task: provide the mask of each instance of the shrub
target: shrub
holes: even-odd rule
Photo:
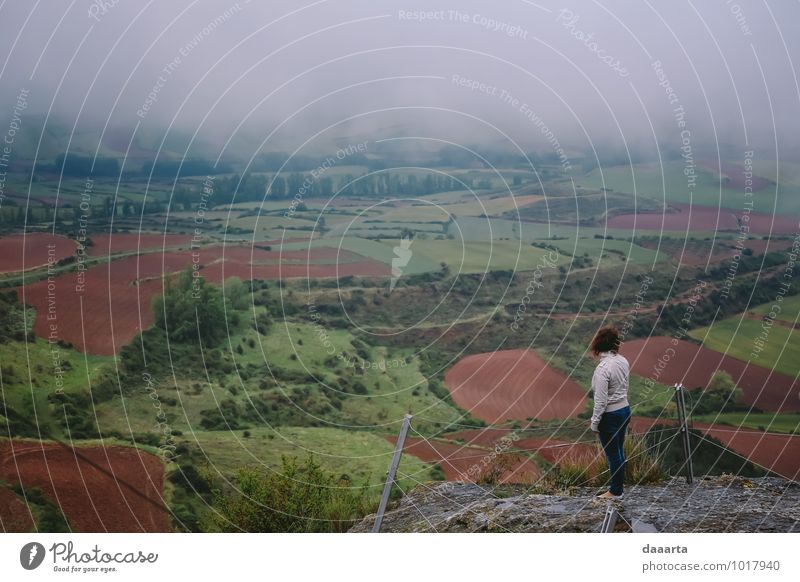
[[[351,488],[349,479],[344,480],[324,470],[311,456],[300,466],[294,458],[283,457],[281,469],[266,475],[260,474],[252,469],[242,469],[237,473],[238,492],[229,494],[216,493],[211,529],[226,532],[345,532],[360,518],[372,511],[374,504],[366,499],[365,488]]]
[[[481,485],[495,485],[499,484],[502,476],[513,469],[514,465],[520,461],[519,455],[507,453],[502,453],[493,457],[486,467],[484,467],[478,477],[476,482]]]
[[[47,498],[40,488],[36,487],[23,488],[17,484],[10,487],[16,494],[20,496],[24,495],[30,510],[32,510],[36,518],[36,528],[38,532],[53,533],[61,533],[73,531],[66,517],[60,509]]]
[[[207,283],[203,277],[195,277],[190,267],[180,273],[175,284],[167,277],[164,294],[156,298],[153,305],[156,326],[166,331],[170,340],[177,342],[188,342],[200,339],[205,345],[213,346],[225,336],[225,316],[224,297],[219,289]]]
[[[740,403],[743,395],[742,389],[736,385],[729,373],[718,369],[713,375],[706,389],[698,389],[690,391],[689,395],[691,400],[691,413],[696,415],[711,414],[741,410],[747,410],[751,407]]]
[[[72,438],[79,439],[92,439],[100,436],[95,423],[91,397],[87,392],[75,393],[62,393],[49,394],[48,400],[54,408],[54,416],[64,432]]]
[[[431,480],[442,481],[446,480],[446,475],[443,469],[439,463],[438,463],[433,466],[430,472]]]
[[[257,332],[263,335],[267,334],[272,323],[272,320],[268,312],[261,312],[256,315],[254,322],[254,326]]]
[[[599,443],[593,452],[570,452],[556,462],[542,479],[542,485],[545,489],[553,491],[565,490],[571,487],[582,486],[600,487],[606,484],[609,476],[607,460]],[[625,482],[632,484],[654,483],[662,480],[666,475],[657,456],[648,451],[647,439],[643,436],[629,435],[625,440],[626,469]]]

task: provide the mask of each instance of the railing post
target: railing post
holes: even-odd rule
[[[685,401],[684,387],[682,383],[675,384],[675,392],[678,414],[678,418],[680,425],[680,430],[682,434],[682,439],[686,470],[686,478],[687,484],[692,484],[693,480],[693,469],[691,457],[691,449],[689,437],[688,418]]]
[[[395,477],[402,453],[406,436],[410,426],[412,415],[407,414],[404,418],[398,437],[394,454],[392,459],[380,502],[375,522],[372,529],[372,533],[379,533],[392,488],[395,481]]]
[[[617,521],[618,515],[618,511],[612,504],[608,504],[601,527],[600,533],[612,533]]]

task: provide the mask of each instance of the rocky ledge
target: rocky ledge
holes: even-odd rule
[[[773,477],[747,478],[723,475],[703,478],[688,486],[682,477],[654,485],[629,487],[623,500],[612,502],[619,515],[614,532],[800,532],[800,484]],[[609,503],[594,499],[596,490],[578,489],[562,495],[529,494],[521,487],[490,488],[466,483],[431,483],[421,485],[389,507],[381,527],[382,532],[599,532]],[[370,532],[375,519],[374,513],[355,525],[350,532]]]

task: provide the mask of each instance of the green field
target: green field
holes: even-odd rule
[[[719,179],[711,172],[696,167],[697,178],[696,185],[690,193],[685,175],[683,161],[670,161],[660,165],[656,163],[648,163],[607,167],[596,169],[576,181],[576,185],[589,189],[598,190],[604,187],[615,192],[629,194],[661,201],[685,203],[742,210],[744,200],[742,191],[720,188]],[[775,207],[775,188],[766,188],[753,197],[755,203],[754,210],[772,214],[774,207],[777,213],[800,213],[800,187],[782,181],[777,198],[777,207]]]
[[[475,199],[475,195],[467,190],[457,190],[455,191],[442,192],[424,196],[423,199],[432,203],[443,205],[462,203],[467,203]]]
[[[543,196],[529,195],[513,196],[509,193],[494,195],[490,198],[484,197],[454,204],[443,207],[450,213],[459,216],[490,216],[516,212],[519,209],[532,204],[541,202],[544,198]]]
[[[505,270],[512,269],[518,271],[533,270],[542,263],[544,257],[549,255],[549,251],[529,246],[519,241],[496,240],[491,245],[486,242],[450,240],[415,240],[411,246],[413,255],[409,264],[412,268],[412,272],[422,271],[424,264],[434,264],[438,270],[439,263],[443,262],[448,265],[452,273],[481,273],[493,270]],[[396,243],[385,242],[385,246],[390,252]],[[567,264],[567,257],[561,257],[558,264]]]
[[[769,369],[794,377],[800,372],[800,334],[776,322],[770,327],[763,349],[755,358],[752,354],[755,347],[754,341],[760,337],[763,331],[761,321],[736,316],[716,322],[713,326],[693,330],[688,334],[693,338],[704,342],[704,346],[719,352],[724,352],[728,355],[746,362],[750,361],[754,365]]]
[[[669,259],[666,255],[659,253],[655,250],[641,247],[624,240],[614,239],[599,239],[582,237],[577,239],[572,238],[552,240],[548,239],[543,239],[536,242],[555,246],[562,253],[573,256],[587,256],[592,259],[596,266],[600,261],[600,267],[624,263],[628,261],[643,266],[649,266],[659,261]]]
[[[794,295],[792,296],[786,296],[781,302],[772,302],[760,305],[752,309],[751,312],[760,316],[766,316],[773,312],[773,306],[778,304],[780,311],[774,313],[775,319],[781,321],[793,324],[800,321],[798,314],[800,311],[800,295]]]
[[[452,236],[457,241],[483,242],[487,243],[504,239],[519,240],[520,226],[518,222],[504,219],[462,216],[457,216],[454,221],[448,224],[447,231],[448,236]]]
[[[303,231],[307,235],[315,228],[315,222],[296,215],[290,218],[282,216],[261,215],[259,216],[233,217],[229,220],[223,219],[216,222],[222,227],[236,228],[253,231],[255,240],[266,240],[280,238],[284,228],[287,232],[285,237],[293,237],[295,231]]]
[[[432,205],[421,205],[419,206],[405,206],[397,208],[388,208],[382,209],[381,219],[390,222],[408,222],[431,223],[435,222],[442,223],[449,221],[449,214],[445,209]]]
[[[790,434],[800,432],[800,415],[794,414],[757,413],[738,412],[734,413],[724,413],[717,415],[701,415],[693,416],[694,421],[749,428],[770,432],[774,432]]]
[[[351,479],[353,487],[360,488],[367,482],[373,495],[379,495],[395,447],[385,438],[378,434],[321,427],[306,428],[302,427],[261,427],[248,430],[250,436],[244,436],[242,431],[197,431],[185,442],[199,443],[212,471],[228,477],[244,466],[270,470],[280,469],[281,456],[295,456],[302,459],[311,453],[324,467],[338,475],[347,474]],[[431,481],[432,464],[422,462],[412,455],[403,455],[399,471],[418,481]],[[401,476],[399,480],[402,489],[416,485],[415,481]]]
[[[800,163],[794,161],[754,160],[753,165],[754,172],[759,176],[780,184],[783,186],[793,186],[800,187]]]
[[[48,398],[60,389],[67,394],[75,394],[85,391],[96,380],[104,365],[110,364],[114,359],[103,356],[94,356],[77,352],[72,349],[59,346],[40,339],[30,342],[10,341],[2,344],[2,359],[0,363],[2,370],[2,396],[4,406],[24,415],[41,429],[43,436],[51,435],[58,438],[66,438],[63,427],[56,421],[60,416],[59,411],[50,404]],[[56,356],[64,374],[56,378]]]
[[[394,448],[385,436],[397,434],[397,420],[410,411],[426,418],[416,423],[416,429],[431,433],[438,424],[463,420],[461,412],[432,394],[411,351],[369,347],[367,355],[352,344],[356,340],[348,331],[326,327],[324,339],[312,324],[290,321],[274,323],[265,336],[249,329],[232,334],[229,347],[234,369],[221,380],[207,382],[161,376],[157,388],[158,400],[178,444],[183,443],[200,452],[192,455],[203,460],[207,474],[227,481],[242,467],[279,470],[282,455],[303,458],[312,453],[317,461],[336,475],[349,475],[353,488],[369,484],[371,495],[378,495]],[[102,432],[142,438],[138,435],[153,436],[158,427],[153,397],[143,388],[98,404],[96,422]],[[441,476],[433,464],[423,462],[408,454],[401,461],[400,487],[404,489]],[[231,417],[231,402],[245,413],[264,397],[273,398],[279,394],[286,394],[277,418]],[[223,409],[231,425],[208,430],[202,423],[207,412]],[[341,404],[338,410],[327,405],[334,391],[341,391]],[[362,385],[364,394],[345,392],[344,382]],[[263,365],[266,353],[270,371],[255,375],[249,372]],[[275,388],[262,385],[274,375],[279,379]],[[280,421],[294,411],[294,420]]]

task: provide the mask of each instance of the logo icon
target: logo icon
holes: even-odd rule
[[[410,248],[412,241],[411,237],[405,236],[400,239],[400,244],[394,247],[393,250],[395,256],[391,262],[391,269],[390,292],[393,290],[397,282],[403,273],[403,268],[407,266],[413,254]]]
[[[33,570],[40,566],[45,557],[45,549],[43,545],[37,542],[30,542],[23,546],[20,552],[20,562],[23,568],[27,570]]]

